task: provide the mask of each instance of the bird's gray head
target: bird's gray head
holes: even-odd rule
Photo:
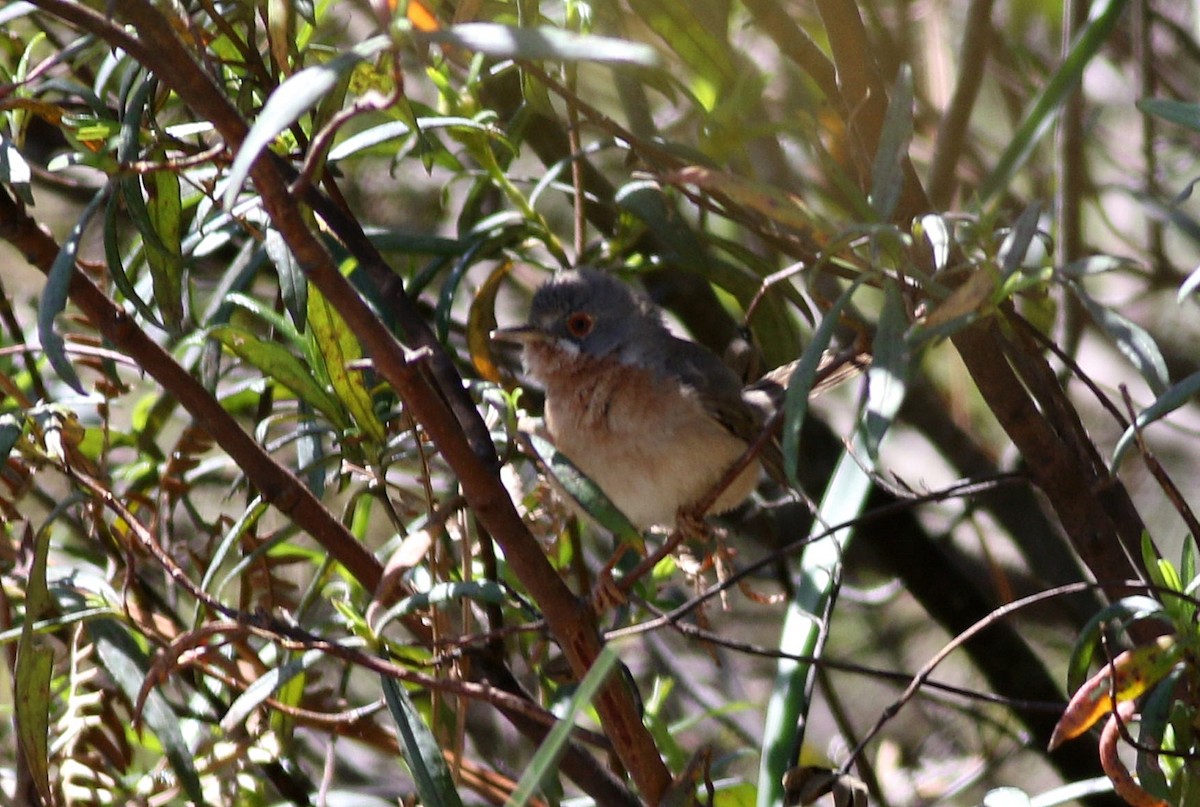
[[[523,341],[549,339],[566,349],[597,357],[616,354],[627,360],[638,360],[638,351],[668,335],[657,307],[612,276],[593,269],[564,271],[539,288],[533,298],[527,325],[498,332],[497,336]]]

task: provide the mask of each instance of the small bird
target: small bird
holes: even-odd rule
[[[522,344],[525,369],[545,390],[545,426],[557,449],[590,478],[639,529],[675,525],[678,511],[698,503],[753,443],[782,397],[783,387],[773,377],[744,389],[740,379],[714,354],[699,344],[675,336],[666,328],[660,308],[612,276],[587,268],[561,272],[534,293],[527,324],[493,331],[492,338]],[[725,513],[742,503],[758,484],[762,462],[756,456],[721,493],[707,513]],[[770,464],[777,464],[778,448],[771,443],[760,456]]]

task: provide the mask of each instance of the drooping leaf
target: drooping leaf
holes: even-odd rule
[[[1160,396],[1166,392],[1170,385],[1170,379],[1163,356],[1152,336],[1144,329],[1109,307],[1102,305],[1084,291],[1080,284],[1066,280],[1067,285],[1084,306],[1092,319],[1108,336],[1117,348],[1130,362],[1143,378],[1154,393]]]
[[[91,200],[63,242],[47,276],[46,284],[38,310],[38,335],[44,352],[60,378],[79,393],[85,394],[81,383],[65,352],[65,342],[54,328],[55,317],[65,309],[71,283],[75,273],[75,264],[80,242],[91,219],[107,195],[109,186],[105,185]]]
[[[1173,636],[1159,636],[1155,642],[1124,651],[1105,665],[1073,694],[1062,716],[1056,725],[1049,743],[1050,750],[1086,731],[1100,719],[1112,711],[1114,704],[1134,699],[1163,679],[1183,654],[1182,648]]]
[[[387,676],[381,676],[381,682],[387,704],[398,729],[401,750],[413,779],[421,803],[428,805],[444,805],[448,807],[461,807],[461,801],[437,741],[416,709],[401,683]]]

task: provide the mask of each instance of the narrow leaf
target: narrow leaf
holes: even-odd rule
[[[1138,109],[1144,113],[1153,115],[1169,122],[1183,126],[1196,132],[1200,132],[1200,104],[1170,99],[1149,98],[1140,100],[1136,104]]]
[[[109,190],[107,184],[92,199],[62,244],[47,276],[46,286],[40,302],[38,313],[38,335],[44,352],[60,378],[80,394],[85,394],[81,383],[65,352],[65,341],[54,329],[54,321],[57,315],[65,309],[71,283],[74,276],[76,259],[80,241],[90,220],[104,200]]]
[[[1114,310],[1102,305],[1087,294],[1079,284],[1067,280],[1068,286],[1084,305],[1093,321],[1104,330],[1120,352],[1128,359],[1156,395],[1162,395],[1170,385],[1169,375],[1161,351],[1149,333]]]
[[[401,751],[412,775],[420,802],[426,805],[443,805],[447,807],[461,807],[461,801],[436,739],[425,724],[402,685],[394,679],[387,676],[380,676],[385,698],[398,729]]]
[[[527,435],[527,443],[534,458],[556,485],[563,492],[601,526],[609,531],[620,541],[633,544],[639,551],[644,551],[644,540],[640,532],[622,511],[617,508],[598,486],[572,463],[548,441],[536,435]]]
[[[505,803],[505,807],[521,807],[526,804],[550,777],[559,775],[558,761],[570,738],[576,716],[593,703],[618,661],[618,656],[610,645],[605,645],[596,658],[591,668],[578,686],[571,699],[565,714],[561,715],[527,766],[516,787]]]
[[[1156,617],[1166,621],[1165,610],[1161,602],[1147,596],[1135,595],[1120,600],[1107,606],[1093,616],[1084,627],[1074,645],[1068,664],[1067,689],[1073,691],[1082,685],[1101,641],[1100,634],[1102,630],[1121,631],[1135,621]]]
[[[913,131],[913,91],[911,66],[905,64],[897,75],[892,91],[872,169],[872,183],[869,197],[870,205],[880,221],[889,221],[902,193],[904,181],[904,167]]]
[[[872,461],[877,461],[879,447],[883,436],[889,428],[905,396],[908,371],[911,358],[908,344],[904,338],[907,322],[903,303],[896,283],[888,281],[885,288],[884,304],[879,320],[871,365],[867,372],[868,384],[868,396],[860,427],[865,448]]]
[[[53,804],[49,778],[49,754],[50,688],[53,671],[54,647],[50,637],[34,631],[35,624],[49,613],[53,606],[46,581],[47,561],[51,533],[49,529],[38,530],[34,543],[34,554],[26,582],[24,620],[17,650],[13,705],[18,741],[34,785],[44,804]]]
[[[1033,102],[996,167],[983,183],[978,192],[979,204],[984,205],[1009,186],[1012,178],[1024,165],[1036,147],[1049,131],[1063,105],[1082,79],[1083,72],[1113,31],[1127,0],[1099,0],[1092,4],[1088,20],[1073,43],[1065,59]]]
[[[182,227],[182,203],[179,177],[171,170],[154,171],[143,179],[146,195],[146,206],[150,224],[158,238],[145,240],[145,249],[152,279],[153,293],[164,323],[173,333],[180,328],[184,317],[184,265],[181,247]]]
[[[1117,469],[1125,453],[1135,440],[1136,432],[1159,420],[1188,403],[1196,394],[1200,393],[1200,371],[1197,371],[1171,386],[1158,396],[1152,404],[1138,414],[1134,423],[1126,429],[1115,446],[1110,468]]]
[[[1036,200],[1026,207],[1004,239],[998,254],[1001,263],[1002,279],[1006,280],[1020,268],[1037,233],[1041,210],[1041,202]]]
[[[335,308],[314,287],[308,295],[308,310],[309,330],[317,345],[335,395],[361,431],[371,441],[381,447],[387,433],[374,410],[374,402],[363,380],[363,371],[350,368],[363,355],[356,336]]]
[[[614,38],[574,33],[554,28],[523,28],[493,23],[463,23],[452,27],[422,34],[420,38],[430,42],[455,45],[497,58],[511,59],[596,62],[612,64],[652,67],[658,63],[657,53],[649,45]]]
[[[807,412],[808,400],[822,356],[831,342],[840,313],[866,278],[861,274],[839,297],[826,313],[813,334],[811,342],[806,347],[789,382],[784,404],[785,412],[781,441],[784,458],[784,471],[789,482],[798,488],[799,443],[802,424]]]

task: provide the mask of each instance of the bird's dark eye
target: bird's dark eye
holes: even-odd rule
[[[566,324],[567,329],[570,335],[578,339],[584,338],[592,331],[594,324],[594,320],[592,316],[585,312],[574,312],[567,317]]]

